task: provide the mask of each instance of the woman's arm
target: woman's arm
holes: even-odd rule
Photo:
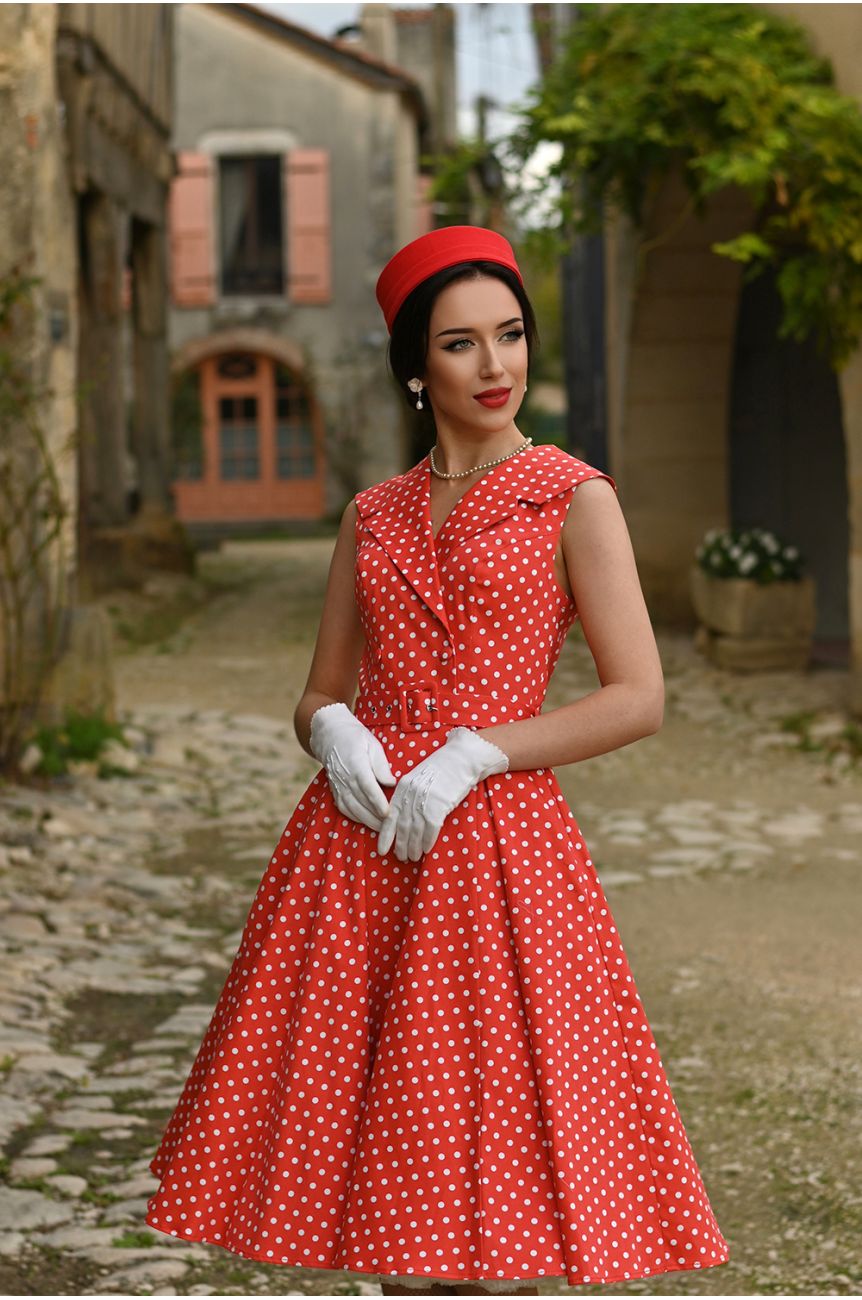
[[[351,500],[343,513],[331,561],[317,639],[307,680],[293,717],[294,729],[301,746],[309,754],[310,719],[315,710],[322,705],[339,701],[351,706],[356,688],[358,669],[364,645],[364,633],[355,599],[354,581],[355,563],[355,528],[357,513],[355,501]]]
[[[626,522],[613,487],[607,480],[596,478],[580,483],[574,493],[562,531],[563,548],[569,580],[585,636],[595,662],[601,687],[573,703],[532,718],[480,729],[477,734],[493,742],[510,757],[510,771],[568,764],[616,749],[659,730],[663,722],[664,684],[659,653],[641,588]]]

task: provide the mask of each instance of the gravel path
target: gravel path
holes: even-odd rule
[[[200,581],[154,580],[145,596],[108,598],[117,629],[158,629],[160,639],[124,648],[117,659],[118,710],[130,744],[127,776],[101,779],[83,764],[69,780],[0,786],[0,937],[4,974],[0,995],[0,1142],[2,1146],[0,1285],[4,1294],[380,1294],[375,1282],[357,1284],[335,1272],[267,1267],[208,1246],[179,1242],[140,1226],[154,1180],[146,1167],[212,1011],[264,866],[303,788],[318,769],[292,736],[291,717],[309,662],[332,540],[234,543],[201,557]],[[860,853],[862,782],[859,733],[842,711],[847,675],[838,669],[745,678],[705,666],[686,635],[660,635],[668,702],[662,731],[630,747],[557,771],[606,888],[696,1156],[733,1258],[721,1268],[617,1286],[612,1294],[860,1294],[860,1265]],[[576,627],[570,636],[546,703],[550,709],[597,687],[593,663]],[[194,609],[186,618],[171,617],[173,605]]]

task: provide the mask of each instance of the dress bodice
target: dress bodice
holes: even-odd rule
[[[410,682],[432,682],[444,695],[471,693],[506,704],[500,719],[538,714],[567,633],[578,616],[574,600],[560,586],[553,567],[557,545],[573,492],[587,478],[610,476],[554,446],[542,444],[487,471],[455,504],[434,538],[430,504],[430,460],[428,456],[405,473],[357,493],[355,592],[366,641],[359,670],[359,697],[386,694]]]

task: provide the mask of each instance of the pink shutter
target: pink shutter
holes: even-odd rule
[[[433,229],[433,213],[430,192],[433,181],[432,175],[417,174],[416,179],[415,217],[414,221],[415,237],[419,237]]]
[[[296,304],[323,304],[331,301],[331,239],[329,163],[329,151],[321,149],[296,149],[284,155],[284,189],[287,237],[287,296]]]
[[[174,302],[181,306],[210,306],[215,300],[215,274],[213,250],[213,157],[207,154],[182,150],[178,155],[178,173],[171,182],[169,206],[172,284]]]

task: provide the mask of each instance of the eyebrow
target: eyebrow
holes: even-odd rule
[[[472,327],[458,328],[445,330],[438,333],[435,337],[440,337],[444,335],[457,334],[461,335],[476,332]],[[519,322],[523,323],[522,318],[518,316],[500,323],[496,328],[501,329],[508,325]]]

